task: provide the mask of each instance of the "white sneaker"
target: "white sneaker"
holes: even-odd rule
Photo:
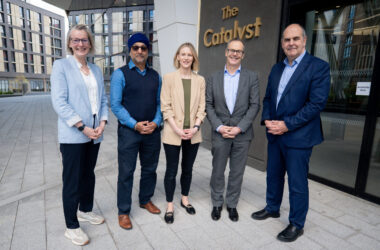
[[[66,229],[64,236],[71,240],[73,244],[81,246],[85,245],[89,243],[89,239],[86,233],[80,228],[75,228],[77,229]]]
[[[92,212],[82,212],[78,210],[77,213],[77,215],[78,221],[83,222],[89,222],[94,225],[101,224],[106,220],[103,217]]]

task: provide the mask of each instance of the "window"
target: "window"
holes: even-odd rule
[[[133,21],[133,11],[128,11],[128,21],[131,22]]]
[[[5,26],[1,25],[0,26],[0,35],[4,37],[6,36],[5,30]]]
[[[7,14],[11,14],[11,6],[9,2],[7,2],[6,5],[6,10]]]
[[[43,36],[41,35],[39,35],[39,40],[40,44],[43,44]]]
[[[127,12],[123,12],[123,23],[126,23],[127,21]]]
[[[354,5],[352,6],[351,7],[349,17],[351,19],[353,19],[355,15],[356,6]]]
[[[85,14],[85,24],[88,25],[89,23],[89,18],[88,14]]]
[[[154,17],[154,10],[149,10],[149,20],[152,21],[153,21]]]
[[[347,33],[351,33],[353,30],[353,20],[351,20],[348,22],[347,29]]]
[[[4,11],[3,6],[3,2],[4,1],[0,0],[0,11]]]
[[[8,62],[8,51],[4,50],[3,51],[3,57],[5,62]]]
[[[4,14],[2,13],[0,13],[0,23],[4,23],[5,19],[4,21]]]
[[[9,24],[12,25],[12,19],[11,15],[8,15],[7,18]]]
[[[54,54],[56,56],[62,56],[62,50],[60,49],[55,49]]]
[[[73,24],[73,16],[68,16],[69,26],[71,27]]]
[[[104,13],[102,17],[102,21],[103,25],[104,23],[108,23],[108,18],[107,13]]]
[[[29,20],[30,20],[30,9],[27,9],[26,12],[26,19]]]
[[[20,17],[24,18],[24,8],[23,7],[19,7]]]
[[[28,64],[24,64],[24,72],[27,73],[28,73]]]
[[[79,16],[75,16],[75,23],[73,24],[79,24]]]
[[[60,20],[52,18],[52,26],[58,29],[62,28],[61,27],[61,25]]]
[[[107,13],[104,13],[102,17],[103,29],[103,33],[108,33],[108,18]]]
[[[56,39],[55,37],[54,42],[54,46],[60,48],[62,48],[61,41],[60,39]]]
[[[24,41],[28,40],[26,38],[26,33],[23,29],[22,31],[22,37],[23,41]]]
[[[13,28],[9,27],[9,38],[13,38]]]

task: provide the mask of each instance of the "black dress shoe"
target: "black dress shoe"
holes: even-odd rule
[[[164,218],[166,223],[171,224],[174,222],[174,211],[170,211],[172,212],[166,212]]]
[[[292,242],[296,240],[297,238],[303,234],[303,229],[299,229],[295,226],[291,224],[289,224],[283,231],[278,234],[277,239],[284,242]]]
[[[221,216],[222,207],[213,207],[212,213],[211,214],[211,218],[214,220],[219,220]]]
[[[236,208],[231,208],[227,207],[227,210],[229,214],[229,218],[233,221],[235,222],[238,221],[239,217],[238,213]]]
[[[280,217],[280,213],[279,212],[273,213],[268,212],[264,209],[263,208],[262,210],[252,213],[251,217],[256,220],[263,220],[269,218],[269,217],[276,218]]]
[[[195,209],[194,208],[191,204],[189,204],[186,206],[182,203],[182,199],[180,203],[181,205],[181,207],[185,208],[186,212],[192,215],[196,213]]]

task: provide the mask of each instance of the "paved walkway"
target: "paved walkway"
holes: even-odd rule
[[[333,189],[310,180],[310,207],[303,237],[292,243],[280,243],[275,237],[287,224],[289,206],[286,189],[280,218],[261,221],[255,221],[250,218],[252,212],[262,208],[265,204],[265,174],[247,166],[239,207],[240,219],[237,223],[230,221],[224,208],[220,222],[214,222],[210,217],[211,208],[209,182],[211,171],[211,153],[206,149],[200,148],[194,169],[192,186],[190,196],[191,202],[197,210],[197,215],[187,215],[179,205],[180,195],[177,188],[175,196],[175,223],[168,226],[163,219],[163,212],[160,216],[152,215],[138,207],[138,189],[139,171],[136,170],[131,217],[134,226],[133,230],[125,231],[118,226],[116,201],[117,161],[116,147],[117,141],[115,116],[111,116],[105,132],[105,139],[102,144],[96,172],[97,177],[94,210],[105,217],[106,223],[96,226],[85,223],[81,225],[88,234],[92,242],[83,249],[269,249],[380,249],[380,206],[368,202]],[[61,197],[61,174],[62,168],[56,132],[56,116],[51,106],[50,96],[46,95],[0,98],[0,249],[79,249],[63,236],[65,228]],[[158,171],[157,187],[153,200],[161,209],[165,211],[165,200],[163,182],[165,167],[165,159],[162,149]]]

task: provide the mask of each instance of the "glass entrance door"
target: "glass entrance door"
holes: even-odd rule
[[[366,117],[368,110],[368,102],[371,91],[371,81],[374,67],[376,47],[378,43],[380,27],[380,1],[363,1],[362,3],[346,6],[337,6],[333,9],[308,11],[306,15],[307,50],[312,54],[328,62],[331,68],[331,86],[328,101],[325,109],[321,115],[325,141],[314,148],[310,163],[310,174],[322,179],[352,190],[355,188]],[[373,157],[373,166],[370,171],[379,174],[380,151],[380,132],[377,132],[379,147],[376,152],[377,156]],[[380,197],[379,186],[367,185],[368,190],[376,189],[376,195]]]

